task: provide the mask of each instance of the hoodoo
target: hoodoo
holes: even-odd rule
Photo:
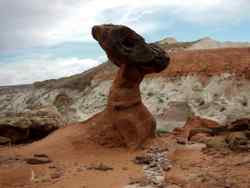
[[[122,25],[116,25],[109,24],[105,25],[100,25],[92,27],[92,34],[106,53],[110,61],[119,67],[118,71],[111,87],[106,108],[97,116],[98,120],[94,124],[90,126],[90,137],[102,145],[121,146],[126,146],[132,148],[138,148],[146,139],[154,137],[156,125],[155,119],[142,102],[140,92],[139,86],[145,75],[151,73],[157,73],[163,70],[168,66],[170,59],[168,55],[161,48],[154,44],[147,44],[141,36],[131,29]]]

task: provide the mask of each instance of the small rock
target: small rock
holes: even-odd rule
[[[35,165],[38,164],[46,164],[52,162],[52,161],[47,158],[37,157],[32,157],[30,158],[26,158],[24,159],[27,164]]]
[[[48,168],[53,169],[58,168],[54,165],[50,165],[49,167],[48,165]]]
[[[53,173],[49,176],[53,179],[57,179],[61,177],[62,175],[62,173],[58,172],[54,172],[56,173]]]
[[[136,156],[134,160],[132,161],[136,164],[138,164],[142,165],[143,163],[143,165],[147,164],[148,165],[153,161],[152,157],[148,156]]]
[[[93,165],[89,167],[86,168],[89,170],[93,170],[106,171],[113,170],[113,168],[109,166],[105,165],[101,163],[97,165]]]
[[[35,154],[32,156],[36,157],[39,157],[48,158],[48,155],[44,154],[40,153],[42,154]]]
[[[250,146],[249,145],[250,141],[249,140],[244,132],[240,132],[240,131],[238,132],[233,132],[229,134],[226,138],[226,142],[227,142],[229,147],[231,150],[240,151],[248,151],[250,150]]]

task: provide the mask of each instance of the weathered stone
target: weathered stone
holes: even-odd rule
[[[212,120],[207,119],[198,117],[199,116],[195,116],[193,117],[188,119],[186,123],[183,128],[179,128],[175,130],[181,137],[187,140],[188,140],[195,135],[199,133],[205,133],[211,135],[215,134],[216,131],[219,131],[225,127],[220,126],[218,123]]]
[[[29,135],[29,128],[31,125],[31,121],[25,117],[11,116],[9,117],[4,117],[0,118],[0,136],[10,140],[10,143],[17,143],[21,141],[27,140]]]
[[[147,44],[141,36],[126,26],[109,24],[107,25],[94,26],[92,30],[92,35],[99,43],[106,53],[111,62],[118,66],[119,68],[109,94],[108,102],[106,108],[102,114],[97,127],[94,132],[93,138],[103,145],[114,144],[116,141],[118,146],[125,145],[125,146],[135,148],[140,146],[147,138],[154,137],[156,125],[156,121],[147,109],[142,102],[140,93],[139,86],[145,75],[149,73],[159,72],[163,70],[168,66],[169,58],[164,51],[154,44]]]
[[[250,130],[250,119],[246,118],[242,118],[242,119],[237,120],[228,125],[228,130],[231,131],[239,131]]]
[[[230,149],[232,150],[239,151],[250,151],[250,138],[249,140],[245,133],[246,132],[240,131],[242,132],[233,132],[229,134],[226,138],[226,140]]]
[[[56,129],[65,125],[65,122],[63,118],[57,111],[55,107],[42,107],[44,108],[36,109],[30,111],[9,116],[5,117],[0,117],[0,136],[10,140],[11,143],[20,143],[28,141],[36,140],[48,135],[48,134]]]

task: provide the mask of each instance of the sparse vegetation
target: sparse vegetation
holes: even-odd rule
[[[156,130],[156,134],[159,135],[168,133],[168,131],[162,128],[159,128]]]
[[[164,103],[164,100],[159,96],[157,97],[158,103]]]

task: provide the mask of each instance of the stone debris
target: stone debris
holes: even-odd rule
[[[164,172],[169,170],[171,167],[170,161],[167,158],[167,149],[161,149],[157,147],[151,147],[150,149],[146,151],[146,153],[142,156],[136,156],[133,162],[140,165],[143,165],[144,174],[145,178],[150,186],[159,188],[164,186]]]

